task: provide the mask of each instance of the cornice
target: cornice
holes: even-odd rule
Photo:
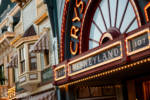
[[[18,47],[23,44],[27,42],[36,41],[38,40],[40,36],[38,35],[34,35],[36,36],[23,37],[22,36],[17,38],[13,41],[11,42],[11,46],[12,45],[17,48]]]

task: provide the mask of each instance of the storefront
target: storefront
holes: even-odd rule
[[[58,87],[57,91],[57,95],[60,100],[150,100],[150,76],[149,72],[150,58],[150,32],[149,15],[150,3],[146,0],[81,0],[66,0],[64,10],[62,21],[60,54],[62,62],[58,65],[54,66],[54,84]]]

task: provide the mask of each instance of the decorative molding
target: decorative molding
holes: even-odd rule
[[[148,10],[148,7],[150,10],[150,1],[144,8],[145,18],[146,16],[146,20],[148,23],[150,19],[149,18],[150,15],[149,14],[147,10]]]
[[[16,43],[22,36],[20,34],[14,38],[10,43],[10,45],[12,45]]]
[[[39,39],[39,36],[37,35],[33,36],[25,37],[17,37],[19,38],[15,40],[17,41],[14,41],[13,45],[16,47],[17,47],[26,42],[28,42],[35,41]]]
[[[9,40],[6,38],[11,38],[15,37],[15,33],[11,32],[7,32],[1,35],[3,36],[0,36],[0,44],[6,40],[9,44]]]
[[[36,19],[34,23],[37,25],[39,25],[42,21],[48,17],[48,13],[46,12],[44,13],[40,16],[40,17]]]

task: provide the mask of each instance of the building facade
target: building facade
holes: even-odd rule
[[[150,76],[149,72],[150,50],[150,37],[149,39],[150,31],[149,26],[150,28],[149,20],[150,16],[149,12],[150,6],[150,2],[147,0],[61,0],[61,2],[57,0],[57,12],[60,18],[58,18],[60,37],[60,63],[53,67],[54,75],[54,83],[57,87],[57,94],[58,100],[150,100]]]
[[[51,21],[49,15],[47,6],[43,0],[3,0],[1,6],[1,7],[4,12],[1,12],[1,17],[5,17],[1,20],[0,26],[1,32],[0,40],[1,44],[0,49],[1,53],[0,54],[0,78],[1,82],[0,89],[0,100],[7,100],[11,99],[16,100],[56,100],[56,87],[52,84],[53,80],[52,66],[58,64],[57,43],[57,39],[53,31],[54,30],[51,25]],[[4,6],[9,6],[7,7]]]
[[[8,100],[9,98],[8,89],[11,88],[13,89],[15,85],[16,80],[15,73],[15,69],[9,69],[7,68],[9,61],[12,59],[13,55],[14,51],[15,53],[15,48],[11,47],[11,46],[10,42],[12,41],[16,34],[14,31],[16,30],[16,27],[19,22],[20,18],[20,9],[15,3],[11,3],[11,1],[9,0],[4,0],[0,2],[0,7],[1,11],[0,12],[0,100]],[[15,94],[15,91],[11,94],[12,98]]]

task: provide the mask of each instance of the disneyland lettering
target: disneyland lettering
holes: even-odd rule
[[[115,46],[117,47],[114,47],[108,50],[106,50],[102,52],[101,52],[98,54],[85,59],[70,65],[71,71],[71,73],[76,72],[83,69],[90,67],[97,64],[102,63],[109,60],[113,59],[120,56],[121,54],[120,46]]]

